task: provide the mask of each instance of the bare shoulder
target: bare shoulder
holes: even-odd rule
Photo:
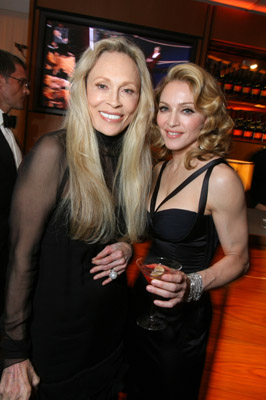
[[[214,168],[210,179],[212,188],[215,190],[223,190],[228,188],[232,186],[236,186],[236,190],[237,189],[243,188],[242,183],[237,173],[233,168],[226,164],[222,164],[224,163],[218,165]]]
[[[240,178],[236,171],[227,164],[218,164],[213,170],[210,178],[209,187],[209,202],[212,209],[216,206],[225,206],[231,204],[239,205],[244,203],[244,191],[242,183]]]

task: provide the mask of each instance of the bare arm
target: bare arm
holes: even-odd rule
[[[223,258],[208,268],[198,272],[202,277],[204,291],[222,286],[232,281],[247,271],[249,265],[248,250],[248,234],[246,210],[245,199],[242,184],[236,173],[225,165],[222,165],[214,169],[210,182],[207,209],[212,215],[224,254]],[[181,271],[171,275],[164,274],[161,281],[154,280],[151,285],[146,286],[148,291],[159,295],[170,300],[164,301],[156,300],[155,302],[158,306],[170,308],[174,306],[178,303],[186,300],[189,289],[189,278]]]
[[[216,288],[225,285],[238,277],[247,271],[249,266],[248,245],[248,231],[245,199],[241,181],[236,173],[230,169],[225,168],[222,175],[217,167],[217,171],[214,170],[211,180],[209,200],[208,203],[211,210],[221,245],[225,256],[219,261],[206,270],[200,272],[202,277],[204,290]]]

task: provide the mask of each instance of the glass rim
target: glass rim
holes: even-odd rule
[[[182,265],[179,261],[172,259],[168,257],[158,256],[154,256],[150,255],[152,256],[146,256],[138,257],[136,260],[136,264],[138,267],[140,263],[144,264],[147,263],[156,263],[156,259],[158,260],[157,263],[160,264],[164,265],[167,267],[171,268],[171,264],[174,265],[176,265],[176,270],[180,270],[182,269]],[[167,264],[167,260],[168,261],[170,265]],[[165,263],[162,262],[165,261]]]

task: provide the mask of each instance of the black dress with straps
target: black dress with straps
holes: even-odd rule
[[[211,305],[208,293],[204,293],[200,301],[192,303],[183,303],[172,309],[157,308],[160,316],[168,321],[167,329],[160,331],[148,331],[138,326],[135,321],[137,316],[145,311],[145,306],[150,304],[150,294],[145,290],[146,282],[141,274],[133,288],[128,340],[127,344],[130,368],[128,383],[128,400],[160,399],[175,400],[197,400],[205,358],[205,354],[211,317]],[[182,265],[182,270],[186,273],[195,272],[209,267],[218,243],[218,238],[213,220],[211,215],[204,215],[207,200],[209,179],[214,167],[221,163],[227,163],[220,158],[211,161],[201,168],[193,173],[155,208],[156,201],[160,186],[162,176],[166,163],[163,164],[152,196],[149,217],[149,224],[152,242],[149,252],[150,255],[162,256],[180,261]],[[161,206],[178,193],[192,181],[205,172],[197,212],[181,209],[170,209],[160,210]]]

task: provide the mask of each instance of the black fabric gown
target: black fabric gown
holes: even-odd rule
[[[138,316],[149,310],[151,296],[145,289],[147,283],[141,273],[133,289],[127,347],[130,367],[127,384],[128,400],[152,400],[156,399],[179,400],[197,400],[198,392],[205,359],[205,353],[211,319],[211,305],[208,293],[204,293],[200,301],[180,304],[173,309],[165,309],[157,307],[157,313],[168,322],[167,328],[160,331],[148,331],[138,326],[135,321]],[[214,166],[225,161],[218,159],[209,162],[191,175],[154,209],[163,171],[167,163],[163,164],[157,181],[151,201],[149,221],[152,244],[148,255],[162,256],[179,261],[182,265],[182,271],[186,273],[195,272],[207,268],[210,264],[218,243],[218,239],[213,220],[211,215],[204,215],[208,191],[209,178]],[[182,209],[170,209],[160,210],[161,205],[177,194],[201,173],[205,173],[197,213]]]
[[[43,400],[105,400],[113,399],[119,390],[120,378],[123,367],[123,341],[127,312],[127,290],[125,273],[108,285],[102,286],[102,280],[93,280],[93,276],[90,272],[92,265],[91,259],[107,245],[99,243],[94,245],[71,239],[64,213],[58,213],[58,205],[64,189],[68,182],[68,172],[65,156],[65,133],[60,131],[42,138],[26,158],[19,176],[14,198],[11,223],[13,244],[6,312],[5,335],[3,342],[6,364],[30,358],[35,369],[41,380],[36,398]],[[107,184],[111,186],[120,151],[123,134],[113,138],[107,137],[97,132],[102,162]]]

